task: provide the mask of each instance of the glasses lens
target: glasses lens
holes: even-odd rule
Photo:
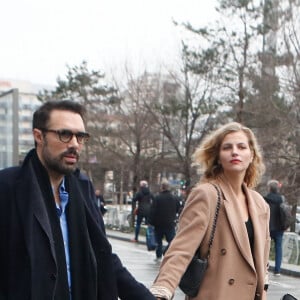
[[[82,143],[80,144],[87,142],[89,139],[89,135],[88,133],[80,132],[76,134],[76,136],[78,143]]]
[[[59,136],[61,141],[64,142],[68,142],[72,139],[73,135],[72,131],[68,130],[62,130],[58,131]]]

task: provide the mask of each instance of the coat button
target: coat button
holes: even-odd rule
[[[235,281],[234,279],[229,279],[228,283],[230,284],[228,285],[233,285]]]
[[[56,274],[52,273],[51,275],[50,273],[50,279],[52,280],[56,280]]]
[[[221,249],[221,255],[225,255],[227,253],[226,249],[222,248],[224,249]]]

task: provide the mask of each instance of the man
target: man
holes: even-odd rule
[[[105,201],[100,189],[96,189],[95,192],[96,199],[96,203],[100,213],[101,213],[103,217],[107,211],[107,209],[105,207]]]
[[[104,224],[95,204],[95,194],[91,182],[78,171],[77,164],[81,152],[89,137],[84,125],[84,110],[82,106],[72,101],[51,101],[42,105],[33,115],[33,132],[35,147],[27,155],[22,166],[5,169],[0,172],[0,299],[27,300],[78,300],[85,299],[94,300],[141,299],[155,299],[143,285],[137,282],[123,266],[118,257],[112,253],[110,245],[105,235]]]
[[[133,207],[135,208],[137,217],[136,220],[135,235],[134,239],[131,240],[134,242],[138,242],[138,238],[142,221],[145,220],[145,223],[148,224],[148,219],[150,211],[151,204],[153,197],[148,187],[148,182],[144,180],[140,181],[140,190],[134,195],[133,200]]]
[[[179,204],[179,210],[177,215],[177,219],[178,219],[184,207],[186,199],[187,199],[187,187],[184,187],[180,189]]]
[[[283,201],[283,196],[279,193],[280,185],[277,180],[270,180],[267,185],[268,185],[269,193],[264,197],[270,207],[270,235],[275,244],[275,267],[274,272],[275,276],[280,276],[282,257],[282,242],[284,230],[282,230],[282,226],[280,218],[280,205]]]
[[[176,216],[179,211],[180,206],[179,199],[171,194],[169,190],[169,184],[167,180],[163,180],[161,184],[161,190],[159,194],[154,199],[151,209],[150,219],[149,222],[154,226],[155,236],[157,244],[156,251],[156,261],[160,261],[162,257],[163,253],[163,238],[165,237],[168,244],[165,250],[168,248],[175,235],[175,224]]]

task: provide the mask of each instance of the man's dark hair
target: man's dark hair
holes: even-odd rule
[[[70,111],[79,114],[82,118],[84,122],[85,120],[85,111],[86,113],[84,106],[76,102],[69,100],[64,100],[60,101],[54,100],[52,100],[47,102],[42,105],[35,111],[33,115],[32,128],[43,129],[45,129],[50,118],[50,113],[54,110]]]

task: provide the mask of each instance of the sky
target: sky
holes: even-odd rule
[[[89,69],[100,70],[107,74],[126,67],[138,70],[145,68],[152,71],[160,66],[172,65],[178,58],[180,51],[180,41],[185,37],[186,32],[173,24],[172,20],[179,22],[189,22],[196,27],[209,24],[216,16],[214,8],[217,0],[115,0],[10,0],[1,2],[0,35],[0,79],[11,79],[26,80],[40,84],[55,85],[58,76],[63,77],[67,72],[67,66],[80,65],[83,60],[87,61]]]

